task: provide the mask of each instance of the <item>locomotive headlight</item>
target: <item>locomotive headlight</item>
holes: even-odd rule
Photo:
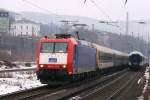
[[[42,68],[45,66],[41,65],[39,66]]]
[[[64,68],[66,68],[66,65],[61,66]]]

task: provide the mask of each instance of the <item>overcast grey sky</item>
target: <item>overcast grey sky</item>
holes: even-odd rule
[[[42,8],[50,10],[48,11],[42,10],[29,4],[30,3],[25,2],[26,0],[4,0],[0,0],[0,8],[5,8],[5,9],[17,12],[22,11],[31,11],[38,12],[47,13],[51,14],[52,13],[60,15],[67,15],[80,16],[84,16],[89,17],[96,18],[100,20],[104,20],[102,19],[108,20],[110,17],[110,19],[115,20],[125,20],[126,16],[125,15],[127,11],[129,12],[129,16],[130,20],[137,20],[146,19],[150,19],[150,0],[128,0],[127,4],[125,7],[124,4],[125,0],[87,0],[85,4],[84,5],[84,0],[27,0],[28,1],[29,1],[41,7]],[[91,2],[94,1],[97,6],[97,7]],[[108,17],[109,15],[109,18]]]

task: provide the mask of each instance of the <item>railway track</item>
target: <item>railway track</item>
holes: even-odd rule
[[[51,86],[46,85],[44,86],[43,86],[31,89],[20,91],[19,91],[5,95],[0,96],[0,100],[30,100],[31,99],[32,100],[34,98],[38,98],[49,93],[54,93],[58,91],[63,89],[65,87],[61,86],[53,86],[55,85]]]
[[[95,87],[89,89],[85,89],[85,90],[69,96],[62,99],[63,100],[82,100],[80,99],[85,100],[133,100],[137,98],[132,99],[128,98],[129,99],[125,98],[124,98],[123,94],[129,92],[129,88],[130,90],[133,86],[134,88],[135,82],[136,84],[139,77],[140,77],[142,73],[140,72],[134,72],[130,71],[127,73],[125,73],[119,77],[112,81],[108,83],[104,84],[100,84]]]
[[[140,75],[140,73],[135,73],[135,75],[131,77],[128,81],[126,81],[126,83],[125,83],[121,87],[118,87],[118,89],[111,95],[106,100],[116,100],[116,99],[121,97],[122,99],[121,100],[123,100],[122,96],[120,95],[125,92],[126,89],[127,90],[127,88],[131,88],[132,86],[135,85],[136,82],[137,82],[137,80],[139,78]],[[129,92],[129,91],[128,91]],[[120,99],[119,100],[120,100]]]
[[[53,87],[49,86],[45,86],[41,88],[36,89],[28,91],[26,91],[18,93],[5,96],[1,97],[0,96],[0,100],[46,100],[53,99],[51,100],[65,99],[70,97],[68,96],[73,96],[74,94],[79,93],[88,89],[90,89],[98,85],[98,84],[102,84],[103,85],[110,82],[114,80],[124,73],[124,74],[129,72],[127,70],[123,70],[123,71],[118,72],[111,75],[105,76],[100,77],[100,78],[88,80],[82,81],[83,82],[78,82],[70,84],[64,86],[60,86],[56,87],[58,86]]]

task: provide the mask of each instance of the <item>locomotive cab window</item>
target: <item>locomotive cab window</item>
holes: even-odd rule
[[[67,51],[67,43],[55,43],[55,48],[54,52],[57,53],[66,53]]]
[[[54,43],[42,43],[41,49],[41,53],[52,53],[54,48]]]
[[[41,49],[41,53],[66,53],[67,51],[67,43],[58,43],[54,42],[56,43],[52,42],[54,43],[42,43]]]

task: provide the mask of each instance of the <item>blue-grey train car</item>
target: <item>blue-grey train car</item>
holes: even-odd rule
[[[129,62],[130,68],[134,70],[137,70],[143,67],[141,66],[144,66],[144,62],[145,60],[144,56],[141,52],[135,51],[134,51],[130,53],[129,56]]]

